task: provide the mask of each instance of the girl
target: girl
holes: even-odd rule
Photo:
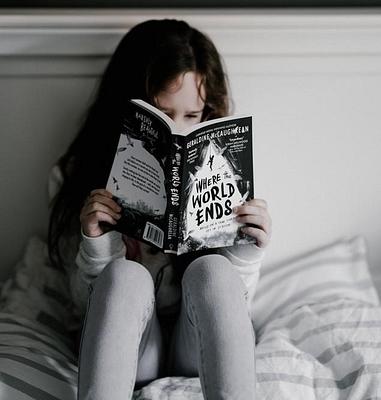
[[[254,295],[264,248],[268,244],[271,233],[271,220],[264,200],[254,199],[235,209],[236,218],[244,224],[243,232],[256,238],[258,245],[247,245],[194,253],[190,256],[171,257],[109,228],[120,218],[120,208],[109,192],[104,189],[118,139],[124,103],[130,98],[141,98],[166,112],[181,129],[204,120],[228,115],[227,80],[217,51],[210,39],[183,21],[169,20],[152,20],[137,25],[124,36],[112,57],[101,81],[96,98],[79,133],[53,171],[52,177],[58,179],[59,191],[54,200],[49,227],[49,246],[51,258],[56,266],[62,266],[68,271],[78,324],[71,329],[78,329],[79,347],[78,400],[131,399],[134,390],[160,377],[174,375],[199,378],[205,399],[255,399],[255,337],[248,308]]]

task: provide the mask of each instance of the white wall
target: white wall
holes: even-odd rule
[[[172,11],[80,11],[37,11],[28,15],[21,10],[0,15],[0,157],[2,198],[1,207],[0,253],[2,258],[0,278],[5,276],[19,256],[28,237],[35,232],[45,237],[47,222],[46,178],[50,166],[71,140],[79,126],[80,118],[90,101],[96,82],[117,42],[128,28],[147,18],[172,16],[185,19],[211,36],[225,59],[230,76],[237,112],[254,112],[255,122],[257,196],[266,199],[269,203],[274,225],[273,239],[267,253],[267,263],[275,262],[345,235],[363,234],[367,240],[371,266],[381,269],[381,186],[379,182],[381,142],[381,13],[378,9],[355,11],[343,9],[339,11],[324,10],[286,11]]]

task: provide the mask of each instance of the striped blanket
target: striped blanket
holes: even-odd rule
[[[352,400],[381,399],[381,308],[349,299],[333,299],[327,302],[300,307],[289,314],[273,320],[259,336],[256,349],[257,371],[257,399],[309,399]],[[50,331],[47,327],[17,316],[0,312],[0,398],[14,400],[34,399],[39,400],[75,400],[77,389],[77,363],[74,354],[65,339]],[[156,380],[134,394],[134,400],[161,399],[203,399],[199,378],[169,377]]]
[[[349,299],[333,299],[324,303],[302,306],[286,316],[277,319],[268,325],[259,338],[256,349],[257,387],[257,398],[262,400],[266,399],[287,400],[327,399],[332,400],[360,400],[381,399],[381,308]],[[202,399],[199,379],[165,378],[154,382],[136,393],[136,400],[151,399]]]

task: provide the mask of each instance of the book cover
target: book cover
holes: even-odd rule
[[[185,137],[184,165],[183,170],[183,197],[181,203],[178,249],[177,253],[182,254],[192,251],[250,243],[256,240],[242,233],[239,228],[243,225],[235,221],[234,207],[241,205],[246,201],[254,197],[253,143],[252,116],[214,121],[209,121],[208,125],[194,131]]]
[[[121,217],[114,229],[137,239],[147,241],[162,249],[163,247],[166,224],[167,192],[166,187],[166,173],[169,156],[168,151],[171,147],[172,138],[171,129],[166,121],[155,114],[150,110],[139,105],[134,102],[130,102],[126,108],[115,156],[106,186],[106,189],[114,195],[114,199],[122,208]]]

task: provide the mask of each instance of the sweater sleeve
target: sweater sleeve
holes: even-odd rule
[[[125,257],[126,251],[125,245],[122,239],[122,234],[115,231],[108,232],[98,237],[87,237],[81,229],[81,240],[78,252],[75,258],[75,263],[76,267],[72,272],[70,278],[70,283],[73,299],[81,315],[85,313],[89,292],[88,288],[90,283],[100,274],[107,264],[116,259]]]
[[[81,235],[82,239],[80,244],[78,253],[75,260],[78,267],[83,274],[86,283],[90,283],[104,268],[107,264],[115,259],[124,257],[126,253],[125,245],[121,233],[114,231],[110,231],[98,237],[90,237],[85,235],[81,229]]]
[[[265,253],[264,249],[260,248],[254,244],[246,244],[248,245],[234,246],[219,249],[219,254],[220,254],[228,258],[232,264],[237,270],[248,290],[248,302],[251,302],[254,297],[259,277],[262,260],[263,260]]]

